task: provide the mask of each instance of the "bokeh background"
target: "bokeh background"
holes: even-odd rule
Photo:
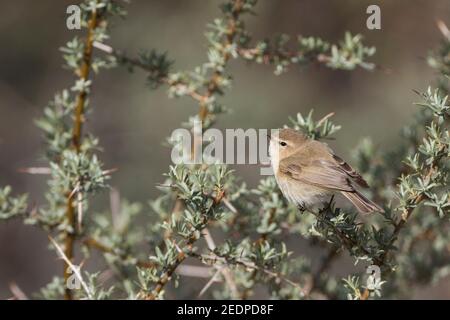
[[[341,40],[346,30],[364,35],[366,43],[377,47],[377,53],[372,60],[392,72],[358,70],[354,72],[334,71],[322,67],[302,69],[293,65],[287,74],[275,77],[271,67],[247,64],[236,60],[231,62],[230,71],[234,79],[233,86],[222,101],[234,111],[220,118],[219,128],[275,128],[287,123],[288,116],[293,116],[298,112],[306,113],[313,107],[317,117],[335,111],[335,121],[344,126],[331,144],[338,154],[349,159],[353,148],[363,136],[371,136],[379,147],[388,148],[398,141],[400,127],[411,119],[416,107],[411,104],[418,99],[411,89],[424,90],[434,79],[433,71],[427,67],[425,58],[429,50],[437,46],[440,36],[435,20],[441,19],[450,24],[450,3],[446,0],[357,1],[353,0],[261,0],[257,6],[257,16],[247,18],[247,25],[256,40],[282,33],[320,36],[330,41]],[[38,205],[43,202],[43,193],[46,188],[45,176],[21,174],[18,168],[44,165],[41,133],[33,123],[55,92],[72,84],[74,75],[61,68],[63,61],[58,48],[77,33],[65,28],[66,7],[76,1],[24,0],[2,1],[0,8],[0,185],[10,184],[19,192],[28,192],[32,201]],[[161,142],[190,115],[196,112],[198,106],[188,99],[168,99],[164,87],[153,92],[145,84],[145,75],[139,72],[131,74],[122,68],[100,72],[93,83],[92,110],[86,128],[99,137],[104,150],[100,156],[108,167],[119,167],[110,183],[126,198],[144,203],[158,194],[154,184],[162,181],[170,160],[170,151]],[[129,15],[125,21],[116,20],[108,44],[132,54],[143,48],[165,50],[175,62],[174,69],[189,70],[206,60],[205,26],[219,15],[218,1],[192,0],[185,1],[163,0],[133,0],[128,8]],[[0,224],[0,300],[11,296],[8,287],[13,280],[27,293],[34,292],[51,280],[52,276],[61,272],[61,263],[56,261],[54,253],[47,250],[48,242],[46,234],[34,228],[25,226],[19,220]],[[416,289],[416,298],[450,298],[450,287],[447,280],[433,287]],[[382,30],[366,30],[366,9],[369,4],[379,4],[382,14]],[[235,167],[238,172],[251,187],[260,179],[258,166]],[[104,209],[108,195],[99,198],[94,206]],[[337,273],[345,261],[335,267]],[[314,258],[315,252],[306,252]]]

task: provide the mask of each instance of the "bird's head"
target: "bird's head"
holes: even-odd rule
[[[280,161],[288,157],[293,154],[307,141],[307,137],[302,133],[293,129],[287,128],[278,129],[273,132],[270,137],[269,152],[272,159]]]

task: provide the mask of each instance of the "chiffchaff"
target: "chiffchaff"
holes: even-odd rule
[[[382,208],[364,196],[354,188],[355,184],[368,189],[368,183],[349,165],[335,154],[326,144],[309,138],[303,134],[293,129],[279,129],[270,137],[269,153],[276,180],[284,196],[303,210],[311,210],[324,208],[331,201],[334,194],[339,193],[349,200],[361,213],[368,213],[376,211],[385,212]]]

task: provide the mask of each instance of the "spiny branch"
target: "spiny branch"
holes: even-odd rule
[[[399,220],[395,225],[394,230],[392,234],[391,239],[387,247],[388,248],[392,248],[394,244],[397,239],[399,234],[409,219],[413,212],[416,207],[428,198],[424,192],[420,192],[412,199],[410,201],[411,206],[410,206],[402,212],[401,218]],[[436,158],[430,165],[424,175],[425,176],[425,180],[429,180],[437,168],[436,167],[438,163],[442,158],[445,154],[441,154],[441,156]],[[388,257],[389,251],[385,250],[381,256],[379,260],[379,264],[380,267],[384,265]]]
[[[214,265],[219,261],[225,264],[230,266],[232,265],[239,266],[243,267],[247,269],[256,270],[260,271],[266,274],[272,278],[278,279],[279,281],[284,282],[296,288],[306,297],[307,293],[302,286],[295,282],[287,278],[281,274],[267,269],[259,266],[252,262],[245,261],[240,259],[233,259],[227,256],[221,256],[216,253],[212,253],[208,255],[201,255],[191,252],[190,255],[202,261],[210,261],[210,263]]]
[[[95,5],[94,5],[88,25],[87,35],[84,48],[82,65],[79,71],[79,79],[85,83],[88,81],[91,67],[93,46],[95,29],[97,28],[99,21],[99,16]],[[84,121],[84,111],[88,92],[86,88],[82,88],[77,97],[75,111],[75,115],[72,136],[72,145],[78,154],[81,149],[81,145],[82,125]],[[72,261],[74,254],[74,245],[76,238],[76,221],[74,205],[74,201],[69,192],[67,194],[66,217],[70,230],[65,232],[65,245],[64,252],[68,261]],[[69,265],[65,259],[64,268],[64,279],[66,284],[71,274],[68,271]],[[72,300],[72,292],[66,285],[65,292],[65,300]]]
[[[142,268],[151,268],[155,267],[155,264],[149,261],[145,261],[136,259],[127,255],[128,254],[119,254],[113,249],[115,248],[110,247],[91,237],[90,237],[83,240],[83,244],[90,248],[98,250],[101,252],[106,253],[117,256],[118,257],[122,260],[124,261],[131,258],[131,259],[136,260],[136,266]]]
[[[129,65],[139,68],[145,72],[152,73],[158,70],[144,63],[138,59],[134,58],[128,56],[123,52],[103,43],[97,41],[93,41],[93,47],[110,55],[116,58],[117,60]],[[169,86],[185,92],[190,97],[194,100],[198,102],[204,101],[207,97],[196,90],[189,88],[188,83],[183,82],[179,80],[178,81],[174,81],[170,79],[170,75],[166,77],[162,77],[158,79],[160,84],[165,84]]]
[[[192,252],[195,244],[198,239],[195,234],[195,232],[193,232],[186,241],[182,247],[175,245],[178,252],[176,259],[168,266],[166,267],[164,272],[160,275],[158,280],[155,286],[152,291],[148,293],[141,291],[138,297],[148,300],[153,300],[158,299],[160,294],[163,290],[166,285],[170,280],[172,276],[177,269]],[[201,217],[201,221],[200,226],[196,229],[201,232],[205,230],[209,222],[209,218],[208,217],[210,212],[204,212]],[[214,199],[213,204],[209,210],[213,210],[220,205],[224,196],[224,192],[222,190],[218,190],[217,194]]]

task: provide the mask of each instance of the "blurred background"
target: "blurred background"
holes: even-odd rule
[[[320,36],[331,42],[342,39],[346,30],[364,35],[366,44],[376,46],[377,52],[372,61],[392,72],[357,70],[353,72],[335,71],[322,67],[301,69],[293,65],[289,72],[277,77],[270,66],[250,65],[236,59],[229,64],[234,79],[233,86],[222,100],[233,112],[220,118],[218,128],[277,128],[288,122],[288,116],[293,116],[298,112],[307,113],[313,107],[317,118],[335,111],[335,122],[344,125],[330,145],[344,158],[349,158],[353,148],[363,136],[371,136],[379,147],[388,148],[399,140],[399,128],[410,120],[417,107],[411,105],[418,99],[411,89],[424,90],[435,78],[424,58],[437,45],[441,36],[435,24],[438,18],[450,24],[450,3],[446,0],[357,1],[353,0],[260,0],[256,8],[257,16],[247,18],[248,29],[257,40],[282,33]],[[18,168],[44,166],[41,133],[33,123],[56,91],[72,85],[74,75],[61,68],[63,61],[58,48],[78,33],[66,29],[66,8],[77,1],[16,0],[0,2],[0,185],[12,185],[16,192],[28,192],[33,203],[44,203],[42,195],[46,188],[46,176],[19,174]],[[95,79],[91,99],[92,112],[89,116],[87,129],[99,137],[104,151],[100,156],[106,168],[119,167],[110,183],[130,200],[144,203],[158,194],[154,184],[162,181],[170,160],[170,150],[162,145],[162,141],[190,115],[197,111],[197,105],[188,99],[168,99],[164,87],[152,92],[145,84],[145,75],[137,71],[131,75],[123,68],[102,71]],[[175,62],[173,70],[190,70],[206,60],[205,26],[220,14],[217,1],[133,0],[127,9],[129,14],[125,21],[115,20],[108,43],[133,55],[140,49],[156,49],[166,51]],[[36,291],[51,280],[52,276],[61,272],[61,264],[55,261],[55,253],[47,250],[47,235],[35,228],[24,226],[20,220],[0,224],[0,300],[11,296],[8,287],[13,280],[27,293]],[[416,298],[450,298],[450,286],[444,282],[434,287],[417,290]],[[382,29],[371,31],[366,28],[366,7],[377,3],[381,8]],[[237,167],[236,170],[251,187],[260,179],[258,166]],[[107,195],[100,198],[98,206],[105,209]]]

